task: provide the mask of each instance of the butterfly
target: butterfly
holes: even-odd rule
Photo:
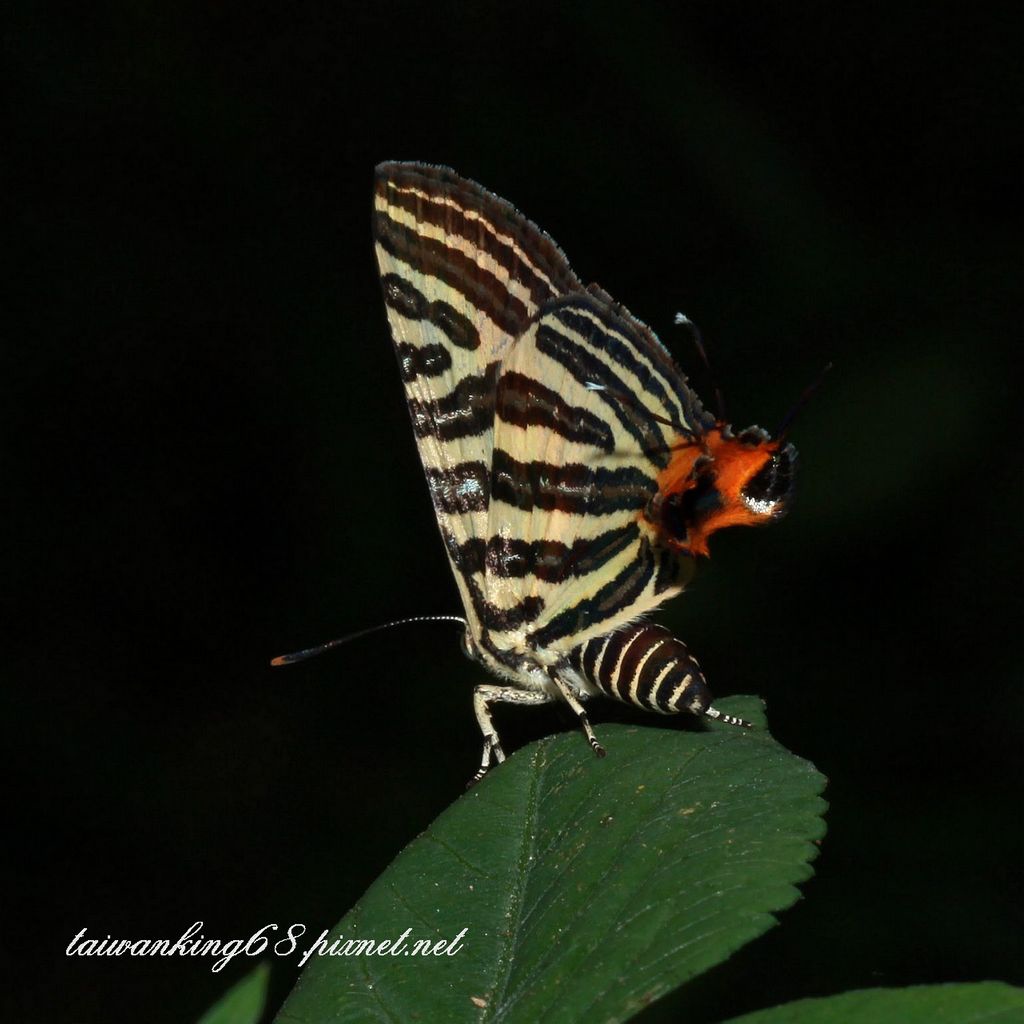
[[[738,432],[706,411],[654,332],[596,285],[583,285],[554,241],[504,200],[443,166],[390,162],[376,168],[373,231],[384,301],[420,458],[465,615],[464,652],[498,679],[475,687],[473,702],[484,743],[477,779],[505,757],[490,711],[495,703],[534,705],[562,700],[572,709],[596,754],[604,756],[583,705],[599,694],[662,713],[689,711],[739,725],[749,724],[716,710],[698,663],[682,642],[643,616],[682,590],[716,529],[771,522],[786,510],[792,491],[796,452],[783,438],[753,427]]]

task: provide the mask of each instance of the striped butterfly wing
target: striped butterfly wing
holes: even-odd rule
[[[497,388],[491,491],[481,589],[487,607],[503,610],[508,620],[505,631],[495,631],[490,638],[499,651],[527,647],[566,654],[588,639],[614,630],[678,592],[688,576],[692,561],[657,543],[640,516],[658,489],[656,477],[669,463],[672,445],[685,433],[705,430],[709,420],[677,367],[652,332],[594,286],[587,291],[549,302],[503,362]]]
[[[461,559],[474,540],[487,536],[493,440],[495,389],[503,361],[544,302],[582,289],[556,244],[508,203],[445,168],[413,163],[384,163],[376,169],[373,232],[385,303],[417,443],[437,518],[474,634],[478,631],[478,595],[473,594]]]
[[[599,693],[667,713],[685,710],[744,725],[714,708],[698,664],[665,629],[634,620],[682,588],[696,554],[707,554],[707,537],[722,526],[765,523],[786,509],[795,451],[753,427],[738,435],[706,414],[655,334],[594,285],[584,289],[553,240],[504,201],[445,168],[388,162],[376,170],[374,237],[385,303],[418,447],[441,532],[466,613],[465,648],[503,680],[474,688],[474,710],[485,742],[477,778],[505,757],[490,712],[492,703],[539,704],[560,698],[573,710],[595,752],[603,753],[580,701]]]

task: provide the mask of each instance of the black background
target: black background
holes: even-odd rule
[[[332,927],[394,855],[460,793],[480,751],[468,694],[481,673],[459,655],[453,626],[398,629],[289,670],[269,670],[269,656],[405,615],[459,611],[414,449],[379,293],[369,234],[372,168],[382,158],[445,162],[512,201],[560,241],[583,280],[596,280],[661,334],[705,397],[711,390],[687,337],[670,324],[678,308],[700,323],[733,421],[773,427],[827,360],[836,367],[793,431],[801,456],[800,491],[791,516],[775,528],[719,534],[694,586],[660,616],[698,653],[716,693],[762,693],[777,737],[829,775],[829,832],[804,899],[774,931],[645,1017],[707,1022],[793,998],[865,986],[986,979],[1024,982],[1021,900],[1020,423],[1012,358],[1020,341],[1019,23],[999,6],[749,3],[526,8],[487,4],[109,4],[60,16],[36,5],[14,14],[4,38],[10,108],[2,201],[13,244],[3,362],[4,604],[8,806],[6,959],[15,969],[18,1020],[189,1022],[251,963],[214,976],[205,961],[65,958],[71,936],[173,937],[198,918],[213,937],[243,936],[271,921]],[[553,710],[501,714],[510,746],[572,723]],[[274,962],[273,999],[281,1000],[294,980],[295,959]],[[606,703],[598,719],[629,714]]]

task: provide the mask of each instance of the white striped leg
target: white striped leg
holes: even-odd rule
[[[580,701],[570,686],[553,672],[549,670],[549,675],[552,681],[557,688],[559,693],[576,715],[590,745],[598,757],[605,757],[607,752],[597,739],[595,733],[590,725],[588,717]]]
[[[753,723],[738,717],[721,712],[712,705],[704,709],[703,714],[709,718],[720,721],[726,724],[748,728],[753,728]]]
[[[505,760],[505,756],[496,730],[494,726],[490,707],[491,703],[504,703],[522,705],[538,705],[551,702],[555,699],[546,692],[520,689],[515,687],[486,684],[475,687],[473,697],[474,711],[484,739],[481,763],[479,768],[468,784],[472,786],[481,779],[492,766]]]

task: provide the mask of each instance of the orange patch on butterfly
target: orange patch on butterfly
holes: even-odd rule
[[[670,462],[657,477],[658,494],[644,518],[656,529],[661,540],[669,546],[692,555],[709,556],[708,540],[715,531],[731,526],[756,525],[770,521],[778,513],[776,508],[759,509],[743,498],[742,492],[784,444],[776,440],[760,440],[755,443],[724,434],[721,424],[715,426],[697,442],[681,436]],[[673,504],[681,508],[681,496],[699,488],[705,490],[707,498],[703,508],[697,494],[692,510],[684,513],[685,533],[680,537],[668,527],[664,510]]]

